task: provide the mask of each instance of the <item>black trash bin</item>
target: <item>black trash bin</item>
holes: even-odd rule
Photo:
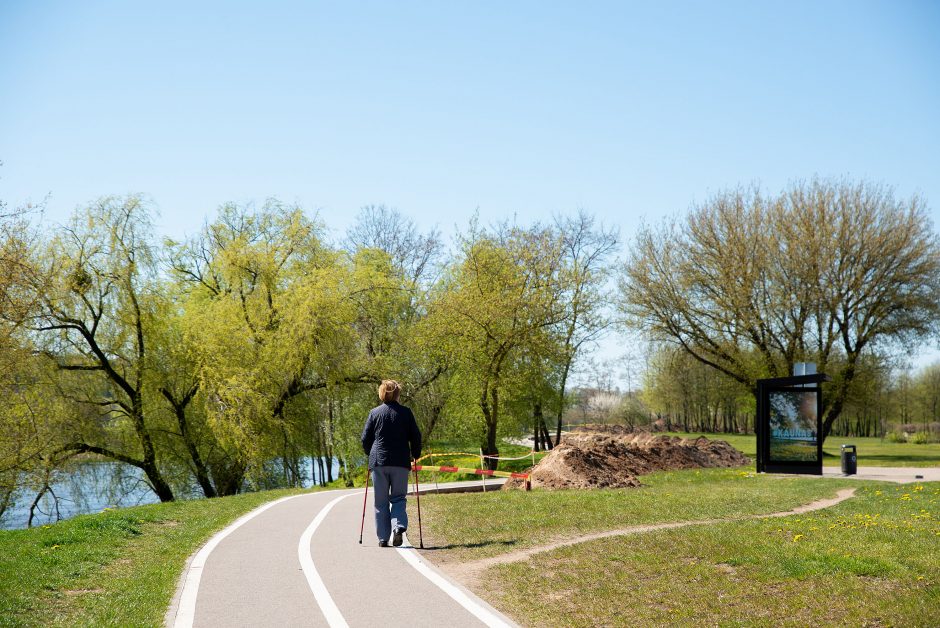
[[[841,445],[841,469],[843,474],[848,475],[853,475],[857,473],[857,466],[856,445]]]

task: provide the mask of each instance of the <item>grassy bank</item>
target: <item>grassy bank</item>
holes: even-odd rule
[[[607,625],[741,625],[764,626],[846,625],[873,626],[940,626],[940,524],[937,517],[940,483],[903,486],[861,485],[857,497],[826,510],[805,515],[653,532],[639,537],[614,537],[538,554],[528,561],[498,566],[488,572],[483,595],[526,625],[584,626]]]
[[[267,501],[303,491],[281,490],[207,500],[197,500],[110,510],[28,530],[0,531],[0,626],[71,626],[75,625],[160,626],[187,558],[214,533],[241,515]]]
[[[869,437],[829,437],[823,444],[824,466],[839,466],[841,462],[841,444],[853,444],[857,446],[858,466],[907,467],[927,467],[940,466],[940,444],[892,443],[885,439]],[[752,458],[756,456],[756,435],[687,433],[669,432],[670,435],[692,438],[704,435],[711,439],[724,440]]]
[[[648,523],[726,518],[784,510],[834,494],[840,487],[858,488],[857,496],[832,508],[803,515],[696,526],[602,539],[536,554],[532,558],[486,568],[486,578],[475,579],[469,586],[523,625],[589,626],[602,625],[829,625],[834,624],[928,626],[940,625],[940,512],[940,483],[897,486],[871,482],[759,476],[740,470],[705,470],[660,473],[644,477],[645,488],[624,490],[503,492],[485,495],[430,495],[422,500],[428,556],[445,568],[465,569],[468,562],[584,533]]]
[[[644,486],[640,488],[585,491],[503,491],[484,494],[431,494],[422,498],[422,513],[426,522],[424,545],[437,548],[431,557],[437,562],[463,562],[542,544],[554,538],[642,524],[693,520],[782,511],[821,498],[834,496],[840,488],[860,486],[857,481],[831,479],[824,482],[805,478],[781,478],[755,474],[752,469],[703,469],[699,471],[662,472],[643,477]]]

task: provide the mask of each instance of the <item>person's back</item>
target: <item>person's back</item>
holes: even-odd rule
[[[420,456],[421,444],[421,437],[413,414],[409,408],[400,404],[396,400],[378,406],[371,410],[367,420],[363,442],[363,447],[369,455],[369,467],[373,469],[379,466],[392,466],[410,469],[412,458]]]

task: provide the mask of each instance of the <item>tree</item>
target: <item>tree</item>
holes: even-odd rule
[[[173,274],[189,287],[185,308],[186,336],[194,351],[203,390],[204,409],[215,438],[236,457],[233,463],[248,469],[254,480],[266,485],[271,461],[279,458],[283,484],[296,485],[301,481],[300,455],[315,449],[330,451],[330,433],[304,412],[294,411],[292,404],[301,404],[306,411],[317,406],[303,401],[304,396],[337,383],[372,381],[371,376],[351,371],[361,365],[353,332],[355,305],[349,298],[350,273],[338,254],[323,244],[319,225],[306,218],[300,209],[271,201],[257,211],[250,207],[222,206],[215,221],[207,225],[197,237],[173,251]]]
[[[571,367],[582,348],[588,344],[595,341],[606,331],[610,324],[606,306],[610,296],[604,288],[610,269],[608,265],[609,258],[617,249],[619,237],[615,230],[596,225],[595,218],[580,210],[574,218],[556,217],[556,225],[562,244],[562,262],[560,272],[561,299],[567,311],[565,318],[558,332],[561,339],[561,375],[556,392],[556,425],[555,446],[560,442],[565,403],[565,392]]]
[[[33,413],[36,408],[31,402],[30,385],[34,379],[29,372],[34,365],[29,364],[30,348],[21,336],[22,326],[33,304],[28,285],[34,281],[34,270],[30,258],[30,248],[33,240],[28,221],[29,208],[8,208],[7,204],[0,200],[0,394],[4,400],[0,410],[0,518],[10,504],[19,477],[35,464],[43,449],[44,442]]]
[[[940,246],[920,197],[897,201],[889,188],[869,183],[817,179],[794,184],[776,197],[765,197],[758,189],[726,191],[692,210],[684,221],[674,221],[658,229],[644,228],[639,234],[620,277],[621,308],[632,325],[648,332],[656,339],[676,344],[696,359],[752,389],[759,377],[788,375],[796,361],[812,361],[834,378],[826,398],[823,423],[825,437],[845,406],[862,356],[873,351],[905,348],[936,332],[940,316]]]
[[[174,500],[173,492],[159,464],[151,417],[147,413],[147,343],[145,329],[147,296],[156,279],[155,252],[149,239],[152,229],[146,207],[138,196],[124,198],[104,198],[76,215],[68,227],[50,241],[42,258],[37,263],[41,277],[34,285],[38,311],[31,317],[32,329],[40,335],[41,349],[60,372],[76,376],[67,379],[72,399],[87,410],[98,409],[91,418],[98,422],[127,423],[129,439],[114,439],[110,442],[96,442],[86,437],[90,433],[80,428],[72,430],[72,439],[62,446],[62,453],[91,453],[139,467],[162,502]]]
[[[519,357],[520,349],[548,342],[551,329],[563,321],[567,313],[561,304],[557,281],[561,256],[561,242],[549,229],[537,226],[527,229],[504,225],[492,235],[474,227],[460,242],[460,254],[432,311],[433,325],[440,335],[440,343],[448,348],[457,367],[463,371],[463,380],[473,384],[482,421],[481,447],[486,455],[498,456],[497,438],[503,394],[511,368],[511,361]],[[535,348],[532,353],[545,355],[546,351]],[[491,469],[496,467],[495,461],[490,461]]]

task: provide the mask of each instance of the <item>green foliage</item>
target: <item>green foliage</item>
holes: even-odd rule
[[[563,401],[566,377],[580,346],[603,328],[600,285],[606,275],[601,261],[616,241],[584,215],[549,226],[500,225],[488,230],[471,225],[452,256],[443,258],[438,233],[420,234],[406,218],[387,208],[365,208],[341,249],[325,240],[325,228],[296,207],[272,200],[260,207],[225,204],[198,234],[184,242],[154,242],[151,211],[144,199],[105,198],[77,211],[67,228],[44,234],[32,260],[41,273],[18,283],[38,304],[28,327],[1,348],[0,359],[15,365],[17,399],[2,418],[12,438],[0,437],[0,502],[18,480],[29,476],[35,490],[72,455],[95,455],[138,466],[164,501],[196,487],[207,496],[234,494],[244,489],[302,485],[315,474],[322,485],[332,481],[331,462],[338,458],[344,483],[365,458],[358,438],[366,415],[378,403],[374,389],[383,378],[398,378],[426,436],[468,439],[495,453],[497,439],[530,429]]]

